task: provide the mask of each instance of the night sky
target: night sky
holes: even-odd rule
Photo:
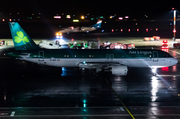
[[[180,9],[180,2],[176,2],[179,0],[171,0],[169,1],[165,0],[161,1],[157,0],[107,0],[109,1],[101,0],[63,0],[14,0],[1,0],[0,7],[0,12],[3,13],[9,13],[9,12],[13,13],[20,12],[27,13],[31,12],[38,13],[43,13],[47,15],[54,14],[66,13],[73,14],[85,14],[89,13],[94,14],[109,15],[114,14],[127,15],[131,16],[132,15],[138,17],[145,14],[150,15],[154,15],[159,14],[170,11],[172,7],[175,7],[176,9]]]

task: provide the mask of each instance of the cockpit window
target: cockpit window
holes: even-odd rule
[[[164,57],[172,57],[170,54],[166,53],[164,53]]]

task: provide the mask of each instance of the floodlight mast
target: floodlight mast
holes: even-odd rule
[[[173,41],[175,41],[176,31],[176,12],[175,8],[172,8],[172,9],[174,12],[174,23],[173,36]]]

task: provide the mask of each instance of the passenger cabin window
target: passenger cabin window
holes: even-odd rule
[[[51,57],[50,61],[56,61],[56,59],[52,58]]]
[[[66,57],[66,55],[63,56]]]
[[[91,57],[91,55],[88,56]]]

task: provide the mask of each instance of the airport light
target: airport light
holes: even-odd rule
[[[101,19],[104,17],[102,16],[98,17]]]
[[[57,32],[56,34],[56,38],[62,38],[62,33],[61,32]]]
[[[73,22],[79,22],[79,20],[77,19],[73,19]]]
[[[128,17],[130,16],[125,16],[126,19],[130,18]]]
[[[61,19],[61,16],[54,16],[55,19]]]
[[[70,19],[72,17],[70,15],[66,15],[66,18]]]
[[[82,19],[86,18],[82,15],[81,18]]]
[[[114,18],[113,14],[112,16],[111,14],[109,18],[111,19]]]
[[[123,17],[119,17],[119,20],[123,20]]]

